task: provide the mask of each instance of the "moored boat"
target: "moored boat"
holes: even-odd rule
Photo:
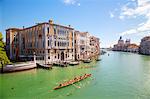
[[[52,65],[49,65],[36,63],[37,64],[37,68],[50,69],[52,69]]]
[[[96,61],[101,61],[101,59],[96,59]]]
[[[73,61],[75,62],[69,62],[69,65],[75,66],[73,65],[79,65],[79,62],[77,61]]]
[[[66,67],[67,67],[68,63],[66,62],[56,62],[52,64],[56,65],[54,66]]]
[[[89,63],[93,61],[91,59],[87,59],[82,61],[85,63]]]

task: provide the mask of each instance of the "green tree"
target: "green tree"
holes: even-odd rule
[[[2,67],[2,65],[5,65],[10,63],[10,61],[7,56],[5,48],[5,43],[3,41],[3,37],[1,31],[0,34],[0,67]]]

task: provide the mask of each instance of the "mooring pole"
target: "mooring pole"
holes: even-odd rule
[[[34,62],[36,65],[36,56],[34,51]]]

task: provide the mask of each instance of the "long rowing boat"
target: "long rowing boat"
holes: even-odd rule
[[[55,90],[68,86],[78,82],[89,77],[91,77],[92,74],[83,74],[85,75],[76,77],[73,79],[60,84],[53,89]]]

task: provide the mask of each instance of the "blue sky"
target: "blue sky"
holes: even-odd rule
[[[55,23],[66,25],[70,25],[72,26],[77,30],[90,32],[93,35],[100,38],[102,48],[103,47],[107,47],[111,46],[115,43],[117,43],[117,41],[120,35],[122,35],[124,40],[125,39],[127,38],[131,39],[131,42],[139,44],[141,38],[147,35],[150,35],[150,0],[0,0],[0,30],[3,34],[5,40],[5,29],[12,27],[22,28],[22,26],[28,27],[29,26],[35,25],[35,23],[44,22],[48,21],[49,19],[53,19]]]

